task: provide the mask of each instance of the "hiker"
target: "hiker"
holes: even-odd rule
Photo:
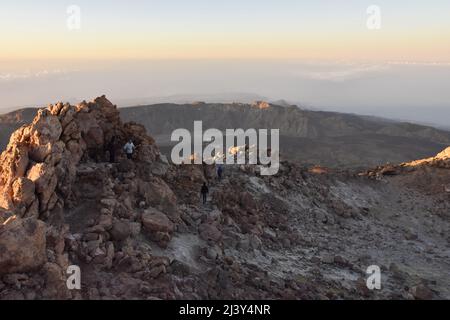
[[[132,159],[132,156],[135,149],[136,148],[131,139],[125,144],[124,148],[123,148],[126,154],[128,159]]]
[[[206,204],[207,200],[207,195],[209,192],[209,190],[206,184],[207,183],[203,183],[203,186],[201,187],[201,191],[203,202],[203,204]]]
[[[107,146],[107,150],[109,153],[109,162],[111,163],[115,163],[116,142],[116,138],[114,135]]]
[[[223,171],[223,167],[220,165],[219,165],[217,170],[218,180],[221,181],[222,179]]]

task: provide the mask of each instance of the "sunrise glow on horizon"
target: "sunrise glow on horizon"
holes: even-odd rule
[[[381,29],[369,30],[366,23],[368,18],[367,9],[373,1],[271,1],[237,1],[217,2],[198,0],[186,2],[182,1],[97,1],[93,3],[85,0],[72,2],[47,0],[38,2],[30,1],[1,3],[0,20],[2,46],[0,61],[26,59],[30,60],[75,59],[257,59],[287,59],[405,61],[448,62],[450,55],[450,3],[446,1],[433,1],[433,8],[427,7],[423,1],[377,1],[376,5],[381,9]],[[80,30],[67,29],[67,9],[71,4],[80,7]]]
[[[77,101],[105,94],[122,106],[177,101],[243,101],[259,99],[274,101],[281,99],[323,110],[355,113],[448,125],[450,93],[447,89],[450,78],[450,1],[446,0],[314,0],[131,0],[39,0],[0,0],[0,112],[26,106],[44,105],[56,101]]]

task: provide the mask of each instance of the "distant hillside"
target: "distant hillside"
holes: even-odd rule
[[[435,154],[450,144],[450,132],[415,124],[397,122],[374,117],[328,112],[305,110],[295,107],[270,105],[268,109],[260,109],[248,104],[209,104],[200,103],[192,105],[161,104],[155,105],[125,108],[121,109],[122,117],[126,120],[136,121],[144,124],[152,135],[156,137],[160,145],[169,140],[170,134],[174,129],[181,128],[192,130],[194,120],[202,120],[205,128],[216,128],[220,129],[233,128],[279,128],[281,136],[281,150],[284,157],[312,164],[319,164],[331,166],[363,167],[376,165],[388,162],[401,162],[416,158],[427,157]]]
[[[10,136],[12,132],[23,125],[29,123],[33,119],[36,114],[37,110],[36,108],[28,108],[24,109],[18,110],[6,114],[0,115],[0,145],[2,152],[7,145]]]
[[[162,150],[168,152],[171,146],[170,135],[173,130],[180,128],[193,129],[194,120],[202,120],[205,128],[225,129],[230,128],[280,128],[282,156],[289,159],[301,161],[308,164],[319,164],[333,167],[337,166],[352,167],[370,167],[390,162],[395,163],[408,161],[413,159],[430,157],[450,145],[450,132],[422,125],[392,121],[374,117],[340,113],[305,110],[285,104],[284,106],[270,105],[269,108],[262,109],[255,105],[235,103],[229,104],[212,104],[199,102],[194,104],[161,104],[123,108],[119,110],[124,121],[133,121],[144,124],[151,135],[156,138]],[[0,116],[0,145],[4,148],[12,131],[33,118],[36,109],[24,109]]]
[[[443,144],[450,144],[450,132],[440,130],[430,127],[408,123],[401,123],[372,117],[330,112],[303,110],[293,106],[285,107],[272,105],[266,109],[259,109],[247,104],[211,104],[200,103],[188,105],[162,104],[125,108],[120,110],[126,120],[137,120],[146,125],[154,135],[170,133],[177,128],[192,128],[194,120],[202,120],[205,127],[224,129],[229,128],[279,128],[282,135],[292,137],[313,138],[350,136],[364,134],[374,134],[413,138],[421,138]]]

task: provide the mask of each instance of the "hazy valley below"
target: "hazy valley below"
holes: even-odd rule
[[[275,103],[284,100],[305,108],[336,112],[369,115],[410,122],[440,126],[448,126],[450,93],[447,89],[450,78],[450,65],[446,63],[432,63],[409,61],[372,62],[368,61],[332,61],[259,59],[173,60],[128,60],[117,61],[90,60],[84,61],[16,61],[0,62],[0,109],[6,112],[26,106],[44,105],[56,101],[67,101],[73,103],[104,93],[120,106],[152,105],[159,103],[189,104],[198,101],[213,103],[251,102],[257,100],[263,100]]]

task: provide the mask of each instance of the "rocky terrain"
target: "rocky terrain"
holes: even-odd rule
[[[421,161],[377,167],[363,172],[315,167],[283,160],[278,175],[261,177],[256,166],[226,166],[223,180],[217,181],[214,167],[205,165],[174,165],[169,163],[142,124],[122,122],[118,109],[103,96],[89,103],[83,102],[75,106],[59,103],[40,110],[31,123],[15,131],[1,156],[0,183],[0,299],[384,299],[450,299],[450,168],[449,148],[432,158]],[[381,266],[381,290],[369,290],[366,285],[366,268],[371,265]],[[78,265],[81,269],[81,290],[69,290],[66,285],[68,265]],[[134,159],[128,160],[121,152],[121,145],[130,137],[138,147]],[[211,187],[207,205],[200,204],[199,190],[204,181]],[[116,162],[108,162],[111,146],[117,151]]]
[[[261,101],[250,104],[234,103],[222,104],[204,103],[200,102],[192,104],[163,104],[125,108],[120,109],[121,117],[126,121],[138,122],[146,127],[147,131],[155,138],[162,153],[168,156],[173,145],[169,138],[173,130],[180,128],[192,129],[194,120],[202,120],[205,128],[217,128],[221,129],[234,128],[280,128],[280,148],[286,159],[311,165],[321,165],[337,168],[368,168],[389,163],[399,163],[411,160],[433,156],[450,144],[450,132],[420,125],[392,121],[378,118],[339,113],[304,110],[281,101],[276,105]],[[0,116],[0,147],[5,147],[12,132],[22,125],[31,121],[36,111],[32,109],[24,109]]]

